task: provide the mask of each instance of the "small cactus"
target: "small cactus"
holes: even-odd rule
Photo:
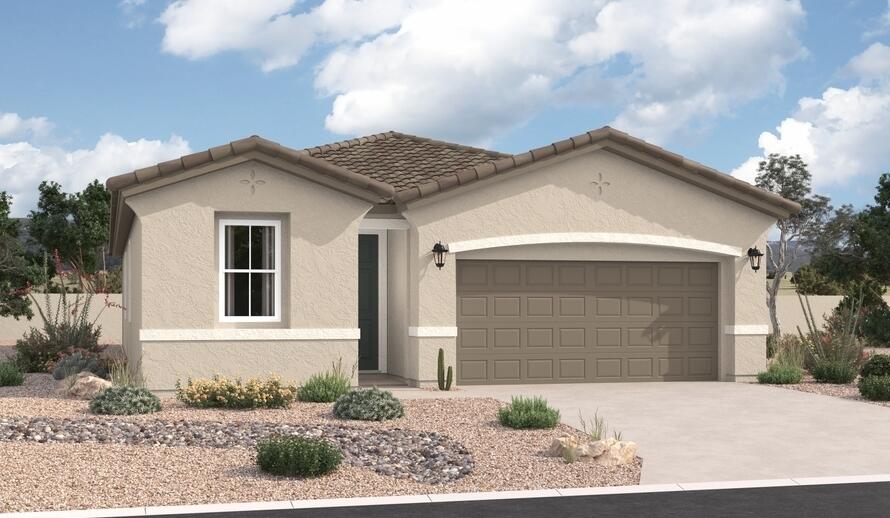
[[[444,391],[449,391],[451,387],[453,379],[453,370],[451,366],[448,366],[447,371],[447,378],[444,362],[444,349],[439,347],[438,356],[438,362],[437,381],[439,390]]]

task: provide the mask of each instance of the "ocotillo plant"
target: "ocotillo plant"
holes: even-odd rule
[[[437,378],[439,390],[446,391],[450,390],[453,379],[453,371],[451,365],[447,369],[447,376],[444,363],[444,349],[440,348],[438,354],[438,367]]]

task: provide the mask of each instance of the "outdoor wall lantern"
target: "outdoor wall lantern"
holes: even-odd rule
[[[756,272],[760,269],[761,259],[764,255],[756,246],[753,248],[748,248],[747,255],[749,259],[752,270]]]
[[[444,245],[440,242],[438,242],[433,246],[432,251],[434,258],[434,263],[438,269],[442,269],[445,264],[445,256],[449,250],[447,245]]]

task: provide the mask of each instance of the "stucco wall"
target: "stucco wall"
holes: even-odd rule
[[[595,150],[550,162],[524,173],[507,175],[466,188],[458,195],[443,195],[413,206],[404,214],[414,227],[409,233],[411,284],[410,326],[454,326],[456,321],[454,255],[448,258],[449,264],[442,270],[435,269],[429,250],[436,241],[447,243],[505,236],[574,232],[604,232],[675,237],[728,245],[737,248],[739,255],[727,259],[712,254],[712,260],[721,262],[721,329],[727,325],[766,325],[768,320],[763,302],[764,270],[754,273],[741,255],[748,247],[756,245],[763,249],[767,231],[774,222],[772,217],[605,151]],[[447,344],[451,363],[455,363],[454,338],[412,338],[409,345],[418,351],[420,380],[435,379],[435,363],[425,361],[431,350]],[[721,362],[721,380],[752,374],[759,361]],[[574,250],[590,261],[595,253],[610,258],[628,252],[623,245],[611,250],[609,244]],[[674,253],[647,246],[633,245],[641,259],[650,260],[653,253],[665,257]],[[505,257],[520,258],[519,246],[503,250]],[[610,183],[601,194],[592,182],[600,178]],[[721,350],[729,356],[733,340],[721,340]],[[744,338],[746,342],[765,340],[764,336]],[[529,254],[557,253],[529,250]]]
[[[407,230],[388,230],[387,235],[387,242],[388,246],[387,255],[387,336],[387,372],[408,379],[416,379],[416,359],[412,362],[409,356],[408,339],[407,331],[409,323],[408,318],[409,305],[408,294],[408,241]]]
[[[96,320],[97,325],[102,325],[102,332],[100,338],[100,343],[111,344],[120,344],[122,335],[121,322],[121,309],[114,307],[104,308],[105,295],[98,295],[93,297],[90,310],[90,320]],[[35,316],[30,320],[23,318],[17,320],[11,317],[0,317],[0,346],[11,346],[33,327],[41,328],[43,324],[35,309]],[[108,294],[109,302],[120,305],[122,298],[120,294]],[[46,294],[40,293],[34,294],[42,308],[46,303]],[[59,299],[59,294],[49,294],[50,303],[54,309]],[[75,296],[69,294],[69,298]]]
[[[215,374],[231,377],[265,377],[275,373],[288,382],[299,383],[317,372],[329,369],[340,359],[347,372],[357,361],[357,344],[353,341],[261,341],[247,342],[243,341],[183,342],[143,342],[142,368],[149,389],[157,391],[172,390],[179,379],[184,383],[188,377],[209,377]],[[357,377],[353,376],[353,384],[357,384]]]
[[[140,286],[136,288],[138,302],[133,304],[140,329],[190,330],[235,327],[298,329],[357,329],[357,239],[359,223],[372,204],[269,166],[251,161],[126,198],[129,206],[134,210],[138,223],[139,269]],[[282,220],[282,298],[281,321],[272,323],[219,323],[218,219],[236,217]],[[198,347],[194,342],[179,342],[165,346],[155,342],[143,342],[143,367],[154,389],[170,389],[177,378],[194,368],[194,375],[207,375],[217,371],[232,375],[255,376],[274,371],[297,378],[328,368],[340,356],[348,368],[356,362],[357,339],[337,341],[293,343],[279,358],[269,343],[244,341],[238,345],[212,341]],[[243,361],[241,347],[251,360]]]

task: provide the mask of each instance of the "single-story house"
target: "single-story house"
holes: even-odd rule
[[[123,348],[154,390],[168,390],[186,377],[279,375],[299,382],[341,360],[346,370],[387,373],[419,386],[435,382],[440,347],[459,385],[482,384],[694,380],[747,380],[764,367],[768,321],[764,298],[765,269],[752,268],[769,232],[776,220],[800,210],[795,203],[606,126],[517,156],[393,132],[298,150],[254,136],[108,179],[112,200],[111,247],[124,262]]]

